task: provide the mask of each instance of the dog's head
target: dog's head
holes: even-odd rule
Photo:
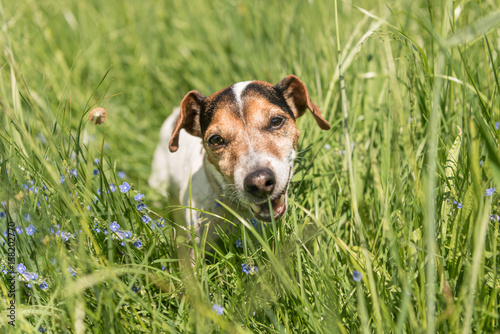
[[[192,135],[202,138],[207,155],[207,159],[221,176],[225,192],[231,191],[239,202],[251,208],[258,218],[269,221],[272,215],[276,220],[285,213],[288,187],[292,176],[293,161],[296,155],[296,147],[300,133],[296,126],[296,119],[304,114],[306,109],[310,110],[320,128],[324,130],[330,129],[330,125],[321,115],[319,108],[310,99],[305,85],[294,75],[289,75],[276,85],[260,81],[240,82],[206,97],[198,91],[190,91],[181,102],[180,115],[175,126],[170,143],[170,151],[174,152],[178,150],[180,129],[184,129]],[[268,196],[272,205],[272,213],[269,209]]]

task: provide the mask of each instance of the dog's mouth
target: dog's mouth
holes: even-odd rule
[[[258,204],[251,204],[250,206],[253,212],[258,219],[265,221],[271,221],[271,216],[276,220],[280,219],[286,211],[287,201],[287,188],[282,194],[271,200],[272,213],[270,210],[269,202],[266,200],[265,202]]]

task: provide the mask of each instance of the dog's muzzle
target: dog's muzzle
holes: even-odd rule
[[[279,219],[284,213],[286,209],[286,198],[288,186],[286,187],[285,191],[277,196],[272,197],[271,196],[275,188],[276,182],[276,177],[272,170],[268,168],[262,168],[247,175],[244,180],[245,191],[253,197],[264,201],[258,204],[249,204],[257,218],[262,220],[269,221],[271,220],[271,212],[267,198],[271,197],[272,215],[275,220]]]

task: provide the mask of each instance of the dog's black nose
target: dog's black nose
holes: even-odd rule
[[[255,196],[264,198],[271,194],[274,188],[276,181],[273,171],[268,168],[264,168],[251,173],[247,175],[244,181],[245,190],[249,193]]]

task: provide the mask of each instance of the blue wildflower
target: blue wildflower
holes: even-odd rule
[[[25,228],[26,232],[26,234],[30,236],[34,234],[36,232],[36,228],[31,224],[29,226]]]
[[[457,208],[459,209],[463,207],[463,204],[461,203],[457,203]]]
[[[497,122],[495,122],[495,126],[496,130],[499,130],[499,126],[500,124],[497,120]]]
[[[109,188],[112,192],[115,192],[117,188],[116,185],[112,184],[111,185],[110,183]]]
[[[119,186],[121,192],[124,193],[128,192],[131,188],[129,184],[126,182],[123,183],[123,184]]]
[[[19,226],[14,227],[16,228],[16,232],[19,234],[22,234],[23,231],[21,227]]]
[[[358,282],[362,280],[362,275],[359,271],[355,270],[354,270],[352,274],[354,281]]]
[[[222,315],[224,311],[224,307],[222,307],[222,306],[218,304],[214,304],[212,308],[212,310],[220,315]]]
[[[41,333],[43,333],[47,331],[48,330],[41,327],[39,327],[38,331]]]
[[[140,211],[146,208],[146,205],[143,203],[139,203],[136,207],[138,211]]]
[[[97,190],[97,194],[100,195],[101,195],[101,188],[98,188]],[[96,196],[95,198],[98,200],[98,199]]]
[[[120,179],[124,179],[126,176],[125,172],[121,171],[120,170],[117,174],[117,175]]]
[[[59,182],[59,183],[63,183],[65,180],[65,178],[62,174]]]
[[[71,174],[76,178],[78,175],[78,173],[76,169],[71,169],[70,171],[70,175]]]
[[[150,222],[151,220],[151,218],[146,215],[143,215],[142,218],[143,222],[146,223]]]
[[[483,160],[479,160],[481,161],[479,163],[481,167],[483,164]]]
[[[128,231],[125,231],[124,237],[127,238],[127,239],[132,237],[132,232]]]
[[[495,222],[498,222],[500,220],[500,216],[498,215],[496,215],[492,214],[491,216],[490,214],[490,219]]]
[[[132,289],[132,291],[137,292],[141,289],[140,288],[135,286],[133,286]]]
[[[30,280],[34,280],[38,279],[38,274],[36,273],[29,273],[29,276]]]
[[[6,212],[0,212],[0,218],[2,218],[6,217]]]
[[[144,199],[145,198],[144,194],[138,193],[134,196],[134,198],[136,201],[140,201]]]
[[[96,158],[95,160],[94,158],[94,162],[97,164],[101,163],[100,162],[100,160]]]
[[[485,196],[490,196],[494,194],[496,190],[496,187],[491,188],[487,189],[486,188],[486,192]]]
[[[17,267],[18,274],[19,273],[21,274],[25,273],[26,269],[26,267],[23,263],[19,263]]]
[[[120,227],[118,223],[115,221],[113,221],[110,225],[110,229],[114,232],[118,231],[119,227]]]
[[[138,240],[132,244],[134,245],[134,246],[139,249],[140,248],[143,246],[142,242],[139,240]]]
[[[67,268],[69,269],[67,269],[71,276],[75,277],[76,275],[76,270],[75,272],[74,268],[70,267]]]
[[[165,221],[163,217],[162,216],[159,220],[159,223],[157,223],[158,226],[163,228],[165,225],[164,223]]]
[[[251,269],[248,265],[243,263],[242,266],[242,271],[246,274],[250,274]]]
[[[239,248],[237,247],[242,248],[243,247],[242,242],[241,238],[240,240],[239,238],[236,242],[236,247]]]
[[[46,282],[45,281],[43,282],[38,286],[43,290],[49,289],[48,288],[48,286]]]
[[[256,230],[260,230],[261,229],[261,225],[259,223],[256,219],[251,219],[249,220],[252,225]]]
[[[98,169],[94,169],[93,172],[94,177],[95,175],[99,175],[100,171]]]

